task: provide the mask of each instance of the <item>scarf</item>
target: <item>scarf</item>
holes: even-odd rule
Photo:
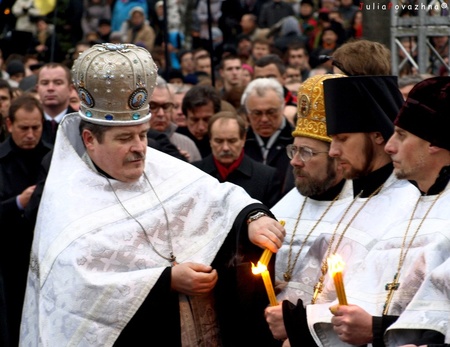
[[[217,168],[219,173],[222,180],[225,181],[229,174],[239,167],[243,159],[244,155],[244,151],[242,150],[240,155],[235,162],[228,166],[226,166],[221,163],[214,157],[213,157],[215,165]]]

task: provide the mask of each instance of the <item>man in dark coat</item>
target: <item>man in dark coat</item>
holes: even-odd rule
[[[240,186],[245,189],[247,193],[267,206],[271,207],[280,199],[281,185],[276,169],[258,162],[252,159],[243,152],[246,136],[245,122],[242,118],[231,112],[224,111],[216,114],[210,119],[208,126],[208,135],[209,135],[212,154],[202,160],[192,163],[194,165],[222,182],[227,181]]]
[[[59,124],[65,115],[69,113],[76,112],[69,104],[71,91],[74,88],[71,79],[71,72],[65,65],[58,63],[47,63],[39,70],[37,84],[37,91],[43,106],[45,119],[42,137],[44,141],[52,145],[54,144],[56,136],[56,132]],[[84,101],[89,103],[93,101],[86,95],[82,95]]]
[[[0,266],[4,278],[5,296],[7,304],[7,319],[11,345],[18,345],[19,330],[25,289],[32,238],[32,230],[27,224],[24,217],[24,211],[34,190],[41,160],[50,149],[49,145],[45,144],[41,139],[43,123],[43,111],[39,102],[33,96],[23,96],[16,99],[11,105],[6,122],[10,137],[0,145],[0,199],[3,212],[1,219],[2,231],[0,245]],[[14,253],[13,259],[5,255]]]
[[[245,90],[242,98],[243,104],[247,110],[250,126],[247,132],[247,137],[245,145],[245,153],[257,161],[277,169],[282,186],[282,195],[293,188],[293,182],[289,187],[285,184],[287,173],[290,169],[289,159],[286,154],[286,146],[293,142],[292,132],[294,128],[283,115],[284,100],[283,89],[280,83],[273,78],[261,78],[251,81]]]

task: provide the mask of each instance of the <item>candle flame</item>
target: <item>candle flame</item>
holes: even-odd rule
[[[252,262],[252,273],[255,275],[261,274],[263,272],[267,270],[267,266],[262,263],[259,260],[256,267]]]
[[[342,274],[345,264],[345,263],[342,259],[342,257],[337,254],[334,254],[327,258],[329,276],[334,277],[336,273],[341,272]]]

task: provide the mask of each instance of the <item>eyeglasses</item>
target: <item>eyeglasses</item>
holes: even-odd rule
[[[265,115],[269,118],[277,118],[280,114],[280,109],[274,108],[269,108],[271,109],[263,110],[249,110],[249,115],[255,118],[260,118],[264,115]]]
[[[174,104],[169,102],[167,103],[159,104],[161,103],[151,102],[150,101],[149,106],[152,113],[156,113],[162,108],[165,113],[172,111],[175,105]]]
[[[318,154],[324,153],[328,153],[328,151],[313,151],[311,148],[307,147],[298,147],[292,144],[286,146],[286,152],[289,159],[293,159],[298,152],[299,155],[301,160],[305,163],[311,160],[312,157]]]

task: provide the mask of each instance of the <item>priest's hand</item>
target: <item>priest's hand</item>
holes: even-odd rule
[[[188,295],[199,295],[207,293],[211,291],[217,283],[218,277],[217,270],[213,269],[211,266],[197,263],[187,262],[189,263],[181,263],[176,265],[171,268],[171,289],[180,293]]]
[[[331,320],[332,325],[335,332],[341,341],[354,345],[363,345],[372,342],[373,338],[372,325],[372,316],[358,306],[354,305],[336,305],[329,308],[334,315]]]
[[[282,307],[282,303],[280,303],[276,306],[270,306],[265,309],[265,317],[274,338],[279,340],[283,340],[287,338],[287,333],[284,325]]]
[[[248,226],[248,233],[250,241],[254,244],[264,249],[268,249],[274,253],[276,253],[281,246],[284,239],[286,233],[284,228],[279,222],[274,219],[265,216],[258,219],[252,222]]]

